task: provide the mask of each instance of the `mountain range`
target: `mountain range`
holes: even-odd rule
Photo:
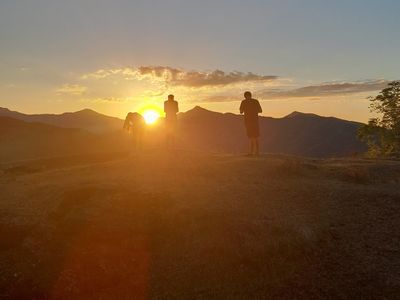
[[[324,117],[313,114],[294,112],[282,118],[260,117],[260,144],[262,150],[271,153],[281,153],[311,157],[330,157],[347,156],[366,151],[366,146],[357,139],[357,131],[361,123],[344,120],[332,117]],[[198,106],[193,109],[180,115],[180,135],[185,143],[199,149],[226,152],[242,152],[247,150],[247,140],[242,116],[229,113],[223,114],[206,110]]]
[[[0,108],[0,116],[4,117],[8,117],[27,122],[38,122],[50,125],[52,125],[64,128],[77,128],[84,129],[90,132],[97,133],[102,133],[114,131],[120,129],[123,123],[121,119],[104,115],[89,109],[85,109],[77,112],[68,112],[61,114],[36,114],[30,115],[10,110],[6,108]]]
[[[117,151],[128,150],[130,146],[126,136],[122,135],[121,130],[124,120],[104,115],[88,109],[76,112],[57,115],[46,114],[30,115],[14,112],[4,108],[0,108],[0,161],[18,159],[34,158],[38,156],[48,156],[70,154],[85,152]],[[366,146],[357,139],[356,134],[361,123],[354,122],[331,117],[324,117],[313,114],[294,112],[282,118],[260,117],[260,140],[262,152],[288,154],[301,156],[321,158],[349,156],[366,151]],[[183,149],[231,153],[242,153],[247,151],[247,141],[242,116],[229,113],[217,113],[197,106],[192,109],[178,115],[178,135],[177,146]],[[147,135],[151,146],[163,147],[162,118],[157,126],[149,127]]]

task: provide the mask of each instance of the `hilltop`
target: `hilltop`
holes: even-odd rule
[[[400,163],[396,162],[360,160],[318,160],[279,155],[268,155],[255,158],[240,156],[181,151],[169,153],[164,151],[150,151],[145,154],[76,156],[1,165],[0,183],[0,288],[3,296],[15,299],[69,299],[196,298],[351,299],[396,299],[400,297],[399,204]]]

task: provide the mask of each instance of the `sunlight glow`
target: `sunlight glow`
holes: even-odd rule
[[[158,111],[150,109],[146,110],[142,113],[142,114],[145,120],[146,124],[150,124],[149,125],[156,123],[157,121],[160,117],[160,113]]]

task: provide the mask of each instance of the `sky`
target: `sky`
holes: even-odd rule
[[[138,111],[146,105],[161,106],[168,94],[174,94],[183,112],[197,105],[211,110],[236,113],[244,91],[250,90],[261,103],[265,116],[282,117],[294,111],[308,112],[365,122],[371,117],[367,97],[376,95],[390,81],[400,79],[400,17],[400,0],[251,0],[247,1],[237,0],[112,0],[0,0],[0,106],[26,113],[59,113],[89,108],[108,115],[123,117],[130,111]]]

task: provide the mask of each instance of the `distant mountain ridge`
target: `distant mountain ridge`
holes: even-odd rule
[[[260,143],[262,152],[287,154],[300,156],[324,158],[348,156],[366,151],[366,146],[357,139],[357,131],[361,124],[332,117],[324,117],[308,113],[294,112],[282,118],[260,117]],[[76,142],[71,136],[71,131],[60,130],[64,128],[78,128],[72,136],[87,134],[79,144],[90,150],[86,144],[85,140],[102,139],[101,143],[96,140],[92,147],[94,151],[110,150],[107,144],[119,150],[117,145],[130,145],[121,143],[121,130],[123,121],[117,118],[109,117],[88,109],[73,113],[67,113],[59,115],[27,115],[5,109],[0,109],[0,118],[5,115],[9,118],[23,120],[23,125],[4,121],[0,125],[4,131],[14,132],[14,135],[8,135],[8,139],[20,139],[20,145],[30,146],[23,140],[29,140],[31,136],[41,136],[40,141],[46,144],[48,139],[57,137],[57,143],[62,144],[63,137]],[[196,106],[192,110],[178,114],[178,138],[177,143],[179,148],[207,151],[233,153],[242,153],[247,151],[248,143],[243,122],[243,116],[230,113],[221,113],[212,111]],[[148,138],[153,139],[152,146],[163,147],[163,137],[162,126],[149,128]],[[43,124],[51,125],[52,130],[57,133],[53,135],[39,135],[40,130],[49,132],[49,127],[43,127]],[[7,139],[1,139],[0,148],[9,144]],[[89,132],[97,134],[91,136]],[[15,127],[20,128],[18,132]],[[159,125],[163,125],[161,120]]]
[[[260,141],[262,151],[273,153],[281,153],[312,157],[332,157],[347,156],[366,151],[366,146],[357,139],[357,131],[361,123],[330,117],[323,117],[315,114],[294,112],[282,118],[260,117]],[[242,116],[229,113],[225,114],[209,111],[200,107],[195,108],[179,115],[180,125],[180,135],[186,145],[208,150],[227,152],[242,152],[247,150],[248,141],[247,140]]]
[[[93,133],[102,133],[114,131],[122,128],[123,120],[115,117],[112,117],[101,114],[89,109],[85,109],[77,112],[69,112],[61,114],[36,114],[30,115],[21,113],[4,108],[0,108],[0,116],[5,117],[9,117],[27,122],[38,122],[65,128],[78,128],[86,130]]]

